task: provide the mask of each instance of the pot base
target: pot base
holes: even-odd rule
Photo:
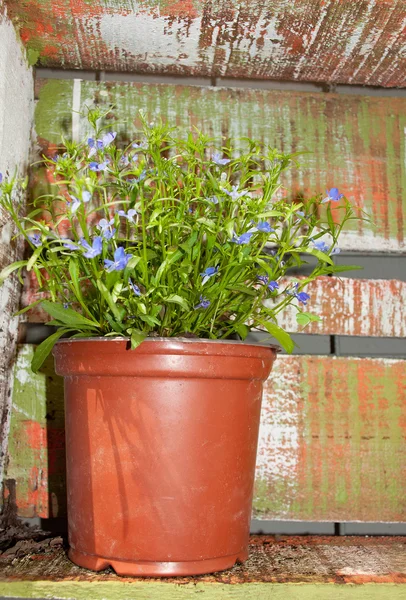
[[[236,563],[242,563],[248,559],[248,550],[243,550],[237,554],[209,559],[192,561],[170,562],[134,561],[135,562],[110,558],[106,558],[88,554],[70,549],[68,555],[70,560],[77,565],[95,571],[101,571],[111,566],[118,575],[126,576],[145,577],[168,577],[185,576],[205,574],[221,571],[231,568]]]

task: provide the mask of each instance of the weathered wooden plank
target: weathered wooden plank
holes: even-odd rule
[[[263,140],[286,152],[303,151],[302,167],[289,173],[284,181],[290,197],[295,197],[299,192],[311,196],[335,185],[356,205],[363,207],[374,223],[358,222],[344,232],[341,239],[341,249],[375,252],[406,252],[404,228],[406,197],[406,165],[404,161],[404,130],[406,126],[406,99],[329,95],[324,94],[160,85],[154,85],[57,80],[43,80],[39,90],[39,98],[36,110],[36,129],[39,143],[44,151],[54,152],[53,144],[59,143],[61,132],[67,136],[77,138],[86,133],[86,119],[78,115],[77,111],[95,103],[103,107],[115,106],[112,125],[118,129],[122,138],[134,136],[138,120],[138,110],[143,109],[151,120],[157,115],[185,130],[194,125],[218,139],[223,135],[239,138],[247,136]]]
[[[406,483],[406,360],[338,358],[316,356],[298,356],[294,357],[279,357],[265,387],[259,444],[254,512],[257,518],[327,521],[406,521]]]
[[[26,63],[14,30],[2,6],[0,6],[0,172],[5,178],[8,173],[13,174],[17,169],[22,176],[27,168],[33,112],[33,80],[31,71]],[[11,277],[0,289],[0,483],[2,480],[4,461],[6,457],[11,401],[11,382],[10,373],[14,358],[18,324],[18,319],[12,319],[11,315],[18,309],[20,290],[20,286],[16,277]],[[16,232],[7,214],[0,208],[0,270],[10,263],[22,257],[23,247],[20,241],[13,239]]]
[[[258,454],[254,517],[271,519],[365,521],[406,521],[406,406],[404,400],[406,389],[406,361],[377,359],[335,358],[316,356],[278,357],[265,388]],[[65,471],[63,421],[63,388],[61,379],[54,374],[51,361],[38,376],[30,372],[29,363],[33,350],[32,346],[21,346],[16,365],[10,440],[10,454],[7,478],[16,480],[18,510],[21,516],[64,516],[66,509],[64,483]]]
[[[234,600],[250,599],[257,600],[344,600],[402,600],[406,592],[406,538],[315,537],[261,536],[252,536],[250,542],[249,557],[244,565],[237,565],[226,571],[201,576],[160,579],[119,577],[110,571],[96,573],[77,567],[69,561],[64,550],[60,545],[47,554],[32,554],[20,559],[0,558],[0,584],[3,593],[9,597],[50,598],[85,600],[134,600],[151,600],[164,598],[179,600],[204,597],[209,600],[227,599]]]
[[[308,285],[306,292],[310,295],[306,308],[310,312],[318,315],[322,318],[321,322],[313,323],[304,328],[298,325],[295,316],[297,311],[293,308],[288,308],[280,317],[279,324],[292,333],[302,332],[306,333],[330,335],[347,335],[377,337],[392,337],[399,338],[406,337],[406,282],[395,280],[372,280],[326,277],[322,277]],[[31,272],[26,276],[21,302],[22,307],[27,306],[44,295],[37,291],[35,276]],[[49,321],[49,316],[38,306],[27,314],[27,321],[35,323],[43,323]]]
[[[365,0],[361,2],[328,0],[310,0],[304,4],[301,0],[244,0],[240,1],[210,0],[201,3],[166,0],[160,2],[121,0],[106,3],[99,0],[90,3],[82,0],[47,2],[39,0],[6,0],[24,43],[41,65],[68,68],[96,69],[177,75],[214,76],[342,83],[394,87],[405,86],[404,28],[405,8],[403,0]]]

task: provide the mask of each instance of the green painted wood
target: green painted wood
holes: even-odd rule
[[[286,152],[309,152],[301,157],[301,167],[284,179],[288,196],[295,197],[299,192],[310,196],[336,185],[357,206],[364,207],[374,224],[358,223],[344,233],[340,245],[342,249],[373,252],[405,252],[404,224],[406,201],[406,166],[404,160],[406,150],[404,132],[406,125],[406,99],[255,90],[97,82],[74,80],[41,80],[38,85],[38,101],[36,109],[35,124],[39,144],[45,152],[53,153],[62,133],[77,140],[86,133],[86,120],[77,113],[96,103],[104,108],[115,104],[111,127],[118,129],[121,139],[135,135],[139,109],[143,109],[151,120],[160,117],[184,131],[196,126],[219,141],[222,135],[237,138],[248,136],[262,140]]]
[[[306,0],[290,0],[207,0],[203,2],[171,0],[138,0],[85,1],[81,0],[5,0],[8,8],[33,61],[46,66],[146,73],[215,77],[221,76],[230,77],[288,80],[401,87],[406,84],[404,64],[404,30],[405,7],[403,0],[364,0],[357,2],[350,0]]]
[[[271,375],[265,384],[257,462],[256,487],[254,497],[254,517],[262,519],[348,521],[405,521],[406,469],[406,360],[338,358],[306,356],[279,356]],[[66,515],[65,469],[62,379],[54,375],[52,358],[36,376],[31,373],[29,365],[33,350],[33,346],[21,345],[16,363],[7,478],[16,480],[18,513],[25,517]]]
[[[202,600],[323,600],[380,600],[404,600],[406,591],[405,585],[393,584],[370,584],[359,586],[324,584],[290,584],[250,583],[233,586],[226,584],[195,584],[191,583],[186,585],[158,583],[126,583],[40,582],[2,582],[2,592],[9,597],[37,599],[50,598],[84,600],[143,600],[179,600],[188,600],[193,597]]]

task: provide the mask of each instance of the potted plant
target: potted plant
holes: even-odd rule
[[[303,289],[314,278],[344,269],[332,264],[339,234],[347,221],[356,217],[348,201],[333,187],[326,195],[288,202],[280,183],[281,173],[295,164],[295,155],[287,155],[249,138],[221,147],[197,130],[182,137],[164,123],[150,125],[143,119],[139,136],[131,145],[117,141],[116,133],[102,127],[104,115],[93,109],[88,116],[94,133],[82,143],[65,142],[62,152],[44,162],[54,173],[57,190],[34,199],[34,209],[24,217],[17,179],[4,176],[1,186],[1,203],[30,247],[28,259],[7,266],[0,275],[1,280],[17,270],[33,271],[45,298],[37,300],[49,315],[56,331],[37,347],[32,366],[36,372],[53,347],[57,372],[65,377],[68,508],[70,558],[77,564],[97,571],[111,565],[119,574],[162,576],[199,574],[224,569],[247,558],[247,554],[262,388],[279,348],[271,345],[243,343],[250,330],[264,329],[290,353],[295,344],[278,323],[278,315],[291,303],[297,308],[297,321],[304,325],[319,318],[305,310],[309,297]],[[310,276],[300,280],[285,278],[291,267],[300,266],[308,254],[318,260]]]

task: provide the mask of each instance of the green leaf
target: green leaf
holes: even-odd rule
[[[307,326],[310,322],[318,322],[322,321],[321,317],[318,317],[320,316],[305,312],[298,312],[296,315],[296,320],[299,325]]]
[[[74,330],[67,328],[62,328],[44,340],[37,348],[34,354],[31,364],[31,368],[34,373],[37,373],[39,369],[42,365],[51,352],[54,345],[60,338],[64,334]]]
[[[70,327],[81,329],[86,328],[99,328],[100,324],[87,318],[70,308],[64,308],[63,305],[46,300],[42,300],[41,304],[45,311],[55,319]]]
[[[327,267],[325,268],[325,272],[332,273],[336,273],[348,271],[353,270],[363,270],[364,268],[365,267],[354,265],[333,265],[335,266]]]
[[[30,258],[27,263],[27,267],[26,268],[28,272],[31,270],[35,263],[38,257],[39,257],[43,250],[43,249],[42,245],[35,250]]]
[[[5,279],[13,272],[18,269],[28,264],[26,260],[23,261],[18,261],[11,264],[5,267],[0,273],[0,285],[2,285],[3,284]]]
[[[153,317],[150,315],[146,315],[140,314],[142,315],[138,315],[141,320],[145,322],[152,327],[154,327],[154,325],[161,325],[161,323],[157,318]]]
[[[163,299],[167,302],[171,303],[175,303],[179,305],[186,311],[190,310],[189,304],[188,303],[185,299],[178,295],[174,294],[173,294]]]
[[[101,280],[97,280],[97,286],[102,296],[106,302],[117,321],[120,322],[122,321],[122,313],[117,306],[107,288]]]
[[[163,261],[160,266],[155,276],[154,280],[155,284],[158,284],[162,276],[168,267],[170,266],[179,260],[183,255],[182,251],[181,250],[177,250],[170,256]]]
[[[248,287],[247,287],[235,285],[233,286],[226,286],[226,289],[231,291],[235,291],[239,293],[243,293],[252,296],[257,296],[258,292],[253,290]]]
[[[147,336],[147,334],[136,329],[132,328],[127,331],[131,333],[131,349],[135,349],[136,348],[144,341]]]
[[[34,302],[15,313],[14,312],[13,317],[19,316],[25,313],[43,301],[41,299]]]
[[[280,327],[276,324],[271,322],[260,322],[265,328],[281,345],[290,355],[294,351],[295,344],[290,335],[286,332]]]
[[[124,329],[124,328],[121,324],[116,322],[111,315],[107,312],[105,312],[104,316],[111,327],[116,333],[122,333]]]
[[[237,324],[239,325],[234,325],[234,329],[236,332],[241,338],[243,340],[246,338],[250,331],[250,330],[246,325],[242,324]]]
[[[302,252],[310,254],[316,256],[320,261],[325,262],[333,266],[334,264],[332,260],[329,256],[317,249],[308,247],[304,248],[300,247],[302,248],[295,248],[296,253],[297,252]]]

